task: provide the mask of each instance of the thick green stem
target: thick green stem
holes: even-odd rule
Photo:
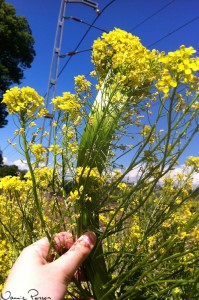
[[[108,151],[112,137],[116,129],[121,111],[112,106],[110,96],[110,91],[106,91],[106,93],[101,92],[99,93],[93,106],[93,111],[91,112],[91,116],[94,120],[92,125],[89,123],[87,124],[81,140],[78,156],[77,167],[90,167],[90,169],[96,167],[101,175],[105,167]],[[107,270],[105,258],[101,241],[100,240],[92,253],[87,260],[85,264],[86,268],[86,274],[92,287],[93,295],[96,300],[100,299],[111,300],[115,298],[114,291],[104,297],[110,288],[108,283],[111,279],[111,277]],[[92,202],[87,201],[86,203],[83,196],[78,205],[78,209],[80,210],[80,217],[78,227],[78,235],[88,230],[93,230],[99,233],[99,197],[97,189],[91,194],[88,185],[87,187],[84,181],[78,185],[84,184],[84,193],[91,195]]]
[[[93,252],[86,261],[85,265],[86,269],[86,274],[91,284],[93,292],[94,299],[98,300],[102,298],[108,291],[110,287],[109,287],[108,283],[111,279],[110,275],[108,274],[103,253],[102,245],[101,242],[99,242]],[[112,293],[109,295],[102,299],[107,300],[112,300],[115,298],[114,293]]]
[[[101,299],[108,291],[109,289],[108,283],[111,279],[107,269],[101,240],[98,237],[98,242],[92,253],[86,261],[85,263],[86,275],[88,280],[91,284],[92,288],[93,296],[95,300]],[[80,236],[83,232],[91,230],[99,231],[99,214],[96,209],[94,202],[87,201],[86,203],[82,203],[83,208],[81,214],[79,221],[78,228],[79,232],[78,233]],[[104,298],[106,300],[110,300],[114,299],[114,293],[111,294]],[[95,195],[92,195],[92,198],[97,197],[96,193]]]
[[[102,242],[98,236],[98,242],[91,254],[86,261],[85,264],[86,275],[88,280],[91,284],[92,288],[93,296],[95,300],[101,299],[109,290],[107,283],[112,279],[108,272],[103,251]],[[82,203],[83,207],[81,215],[79,221],[79,235],[86,231],[92,230],[95,231],[99,231],[99,214],[96,210],[94,203],[87,201],[86,203]],[[114,299],[114,294],[112,293],[106,297],[105,296],[105,300],[110,300]],[[92,195],[92,198],[97,197],[97,195]]]

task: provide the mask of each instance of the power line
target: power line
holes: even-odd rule
[[[63,33],[63,29],[64,21],[69,18],[65,17],[66,3],[70,2],[73,3],[80,3],[85,4],[90,6],[90,0],[88,3],[84,0],[78,1],[80,0],[62,0],[61,4],[56,34],[54,46],[53,54],[49,79],[48,86],[48,90],[46,94],[46,108],[48,107],[48,103],[51,89],[53,88],[53,96],[55,96],[56,92],[57,83],[58,79],[68,64],[71,58],[76,54],[81,52],[90,51],[90,49],[86,50],[78,51],[79,47],[92,27],[98,28],[94,25],[97,20],[102,14],[115,0],[110,1],[102,10],[97,16],[91,24],[85,22],[89,26],[87,30],[79,42],[74,50],[65,54],[61,55],[60,51],[61,47]],[[48,142],[47,147],[49,147],[52,133],[52,121],[54,116],[51,113],[44,117],[40,141],[41,145],[43,138],[43,133],[45,125],[46,118],[50,118],[50,128]],[[66,56],[70,56],[60,71],[59,70],[59,63],[60,59]],[[78,18],[72,17],[75,21],[84,23],[84,21]],[[49,152],[47,152],[47,157],[46,164],[48,164]],[[99,6],[98,5],[95,1],[95,5]],[[99,11],[97,8],[97,14]]]
[[[58,56],[61,58],[63,58],[67,56],[72,56],[76,54],[87,52],[92,50],[92,48],[90,48],[88,49],[76,51],[72,51],[68,52],[66,54],[62,54]]]
[[[13,142],[16,138],[16,136],[14,136],[10,141],[9,143],[8,141],[8,143],[4,148],[2,151],[2,152],[6,150],[9,146],[11,146]]]
[[[172,1],[169,2],[169,3],[162,7],[151,15],[149,16],[139,23],[129,30],[131,31],[136,29],[146,22],[150,19],[157,15],[158,14],[163,10],[176,1],[174,0]]]
[[[77,52],[77,51],[79,47],[82,43],[86,37],[89,32],[92,28],[92,27],[96,28],[95,27],[94,25],[99,18],[109,6],[113,4],[116,0],[113,0],[111,1],[104,7],[93,21],[91,24],[87,24],[89,25],[89,27],[80,40],[76,46],[74,50],[75,51],[71,51],[72,54],[72,52],[75,54],[80,52]],[[74,55],[68,55],[69,57],[67,61],[65,63],[61,69],[58,74],[58,77],[56,78],[59,78],[64,70],[66,68],[73,56]],[[47,94],[47,91],[43,97],[45,98]],[[98,27],[97,29],[99,29]],[[103,31],[105,31],[104,29]],[[74,20],[74,17],[73,18]]]
[[[147,46],[149,48],[155,45],[169,36],[170,36],[176,32],[180,30],[190,24],[199,19],[199,15],[198,17],[196,17],[185,23],[179,27],[175,29],[161,38],[151,44]]]
[[[86,22],[83,20],[79,18],[72,16],[68,16],[70,17],[64,17],[64,19],[68,20],[66,19],[70,19],[73,20],[77,22],[79,22],[86,25],[91,26],[96,29],[107,33],[107,31],[101,28],[90,24],[91,23]]]
[[[96,22],[98,19],[110,5],[111,5],[117,0],[113,0],[111,1],[101,10],[100,15],[99,13],[90,25],[86,32],[84,34],[75,48],[74,51],[77,51],[79,47],[82,43],[91,29],[92,29],[92,27]],[[72,58],[72,56],[70,56],[60,71],[58,75],[58,79],[62,73]]]

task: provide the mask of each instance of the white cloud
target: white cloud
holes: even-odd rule
[[[28,169],[27,162],[24,160],[19,159],[14,161],[8,161],[10,160],[6,157],[3,157],[3,160],[4,164],[9,165],[14,165],[19,166],[17,167],[21,170],[26,170]]]
[[[141,174],[141,167],[139,164],[137,167],[132,170],[125,176],[125,180],[129,182],[136,182],[139,178]],[[175,178],[175,176],[179,173],[184,173],[185,171],[185,165],[181,165],[168,172],[165,176],[167,176]],[[193,173],[192,177],[193,179],[193,186],[195,187],[199,186],[199,173]],[[163,182],[162,177],[159,181],[160,186]],[[187,170],[188,172],[188,169]]]
[[[193,176],[193,183],[194,187],[198,187],[199,185],[199,173],[195,173]]]
[[[8,164],[8,158],[7,157],[3,157],[3,162],[4,164]]]
[[[166,174],[167,177],[169,175],[171,177],[175,177],[178,173],[182,173],[185,174],[183,173],[187,174],[184,172],[189,172],[191,171],[189,167],[185,167],[185,165],[180,165],[182,166],[177,167],[169,172],[167,176]],[[193,185],[196,189],[197,186],[199,186],[199,173],[194,172],[192,175],[193,180],[192,183],[193,181]]]
[[[125,176],[125,180],[129,182],[136,182],[139,178],[141,174],[140,171],[140,165],[137,166],[137,167],[132,170]]]
[[[12,163],[15,165],[17,165],[20,170],[27,170],[28,169],[27,162],[23,160],[18,159],[20,160],[16,160]]]

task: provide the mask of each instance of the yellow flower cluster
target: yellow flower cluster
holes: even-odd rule
[[[71,114],[75,113],[79,110],[81,106],[77,99],[75,95],[70,93],[71,92],[64,92],[62,96],[57,96],[57,97],[52,99],[52,102],[54,106],[54,110],[59,109],[66,112]]]
[[[71,191],[70,194],[70,201],[74,202],[75,201],[79,200],[80,198],[80,196],[78,190],[73,191],[75,192]]]
[[[81,179],[89,179],[89,178],[94,180],[100,183],[100,182],[104,182],[105,180],[105,176],[101,175],[100,174],[97,168],[96,167],[91,169],[90,167],[78,167],[76,170],[76,181],[77,183],[80,182]]]
[[[53,152],[55,156],[56,155],[61,154],[62,153],[62,149],[59,145],[55,144],[52,145],[48,148],[49,152]]]
[[[140,240],[141,238],[141,233],[142,235],[141,230],[141,229],[139,225],[133,225],[131,228],[131,235],[130,235],[133,241],[134,240]]]
[[[39,167],[34,169],[34,173],[35,177],[38,187],[43,188],[44,188],[46,191],[49,185],[52,181],[53,177],[53,170],[52,168],[44,167]],[[30,172],[27,172],[24,177],[31,185],[31,176]]]
[[[74,78],[75,82],[75,90],[77,94],[79,94],[83,92],[90,93],[90,91],[91,83],[87,80],[86,80],[84,75],[79,75]]]
[[[83,185],[84,189],[83,195],[84,201],[91,201],[93,198],[93,192],[94,194],[97,192],[99,193],[106,181],[106,176],[99,173],[97,167],[91,168],[87,166],[88,167],[77,167],[76,170],[76,174],[75,178],[77,186],[80,187],[77,189],[80,189]]]
[[[13,253],[12,249],[11,244],[9,244],[7,240],[3,238],[3,236],[0,232],[0,292],[1,292],[3,288],[3,284],[6,277],[8,276],[10,269],[12,266],[14,260],[13,257]]]
[[[28,172],[25,176],[25,180],[21,180],[18,176],[7,176],[3,178],[0,178],[0,212],[1,210],[0,222],[0,293],[2,290],[3,284],[13,263],[16,259],[22,249],[45,235],[38,216],[38,212],[35,208],[34,198],[32,188],[32,182],[30,173]],[[65,206],[62,198],[57,196],[52,193],[52,180],[53,178],[54,189],[57,189],[56,178],[56,174],[54,174],[53,169],[44,168],[35,168],[34,172],[36,179],[36,183],[40,206],[41,211],[46,224],[46,227],[53,232],[59,232],[61,226],[69,220],[64,220],[64,210]],[[70,224],[67,224],[67,228],[70,228]],[[61,216],[59,210],[63,211]]]
[[[6,176],[2,178],[0,178],[0,191],[1,189],[3,193],[7,193],[11,195],[15,195],[16,192],[26,191],[28,190],[30,186],[25,181],[21,181],[20,177],[16,176]],[[19,194],[20,196],[20,193]]]
[[[194,171],[195,171],[199,172],[199,157],[197,157],[189,156],[186,162],[186,165],[190,167],[193,167]]]
[[[147,125],[144,125],[142,130],[141,131],[141,135],[144,136],[148,136],[150,134],[151,130],[151,126]]]
[[[169,52],[168,54],[162,53],[162,54],[159,60],[162,66],[161,78],[158,81],[156,85],[157,89],[167,95],[170,89],[177,87],[178,83],[185,83],[183,84],[189,83],[197,81],[197,77],[195,76],[195,72],[199,71],[199,57],[193,58],[192,55],[196,52],[193,47],[186,48],[185,46],[181,46],[180,49],[173,52]]]
[[[44,100],[33,88],[29,87],[25,87],[21,88],[17,87],[14,87],[9,90],[5,91],[7,92],[3,95],[3,102],[7,105],[8,111],[11,114],[20,113],[27,114],[30,116],[37,111],[38,108],[44,104]]]
[[[47,150],[40,144],[34,144],[31,146],[31,150],[36,159],[37,162],[45,162],[46,158],[44,155],[45,154]]]
[[[37,115],[38,118],[42,118],[42,117],[47,115],[48,114],[48,110],[46,108],[42,107],[41,107],[38,112]]]
[[[127,188],[127,184],[125,182],[121,182],[117,185],[117,189],[118,188],[122,191],[123,190],[124,192]]]
[[[141,43],[138,37],[132,35],[132,34],[120,29],[116,29],[108,33],[103,33],[102,37],[94,41],[93,48],[92,60],[96,67],[96,74],[99,75],[102,81],[106,78],[107,74],[113,75],[114,79],[115,86],[125,87],[125,88],[142,90],[143,91],[150,86],[154,79],[156,79],[159,72],[158,55],[156,51],[154,50],[151,51],[145,48]]]

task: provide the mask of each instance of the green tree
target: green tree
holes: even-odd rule
[[[6,110],[6,105],[2,101],[2,96],[5,91],[14,83],[19,84],[24,76],[24,68],[30,68],[32,62],[35,55],[34,45],[34,41],[30,27],[25,17],[21,16],[16,16],[16,11],[14,7],[3,0],[0,0],[0,41],[1,39],[0,48],[0,128],[3,128],[7,123],[6,118],[8,114]]]
[[[4,165],[0,166],[0,178],[7,176],[17,176],[19,172],[18,166],[14,165]]]
[[[3,164],[3,154],[1,150],[0,151],[0,168]]]

